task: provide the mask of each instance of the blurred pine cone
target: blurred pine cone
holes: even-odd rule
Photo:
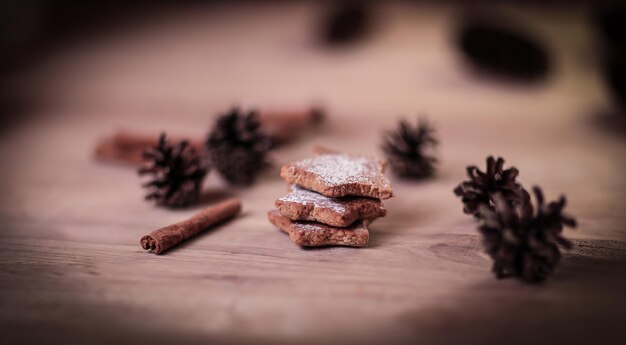
[[[323,39],[325,43],[333,45],[341,45],[351,43],[363,38],[369,33],[372,20],[370,10],[363,2],[355,1],[344,1],[339,3],[325,19],[323,27]]]
[[[438,145],[438,141],[435,136],[435,130],[426,119],[420,119],[414,128],[405,120],[400,121],[396,132],[389,132],[384,139],[382,148],[385,153],[391,168],[398,175],[404,177],[416,179],[422,179],[430,177],[434,175],[437,160],[432,154],[432,149]]]
[[[271,139],[260,130],[260,124],[256,110],[245,113],[241,112],[235,107],[231,111],[219,117],[206,142],[206,147],[213,165],[218,171],[231,185],[249,185],[253,183],[258,173],[267,166],[267,154],[271,146]]]
[[[162,133],[156,146],[144,152],[144,166],[137,171],[141,175],[151,175],[152,180],[142,185],[150,191],[145,198],[149,200],[155,200],[157,204],[170,207],[179,207],[188,205],[196,201],[200,193],[204,179],[209,170],[208,162],[191,147],[187,141],[182,141],[172,146],[167,142],[165,133]]]

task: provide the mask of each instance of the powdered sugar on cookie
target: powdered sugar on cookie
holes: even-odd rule
[[[340,199],[327,197],[318,193],[307,190],[294,185],[291,187],[292,191],[290,193],[278,199],[281,202],[291,202],[303,205],[309,205],[317,207],[330,209],[335,212],[342,214],[348,212],[347,205],[351,200],[351,198]]]
[[[350,195],[386,199],[393,195],[390,183],[383,174],[384,168],[384,163],[377,159],[340,153],[328,153],[319,155],[284,166],[281,172],[281,176],[290,182],[318,192],[327,196],[333,197]]]
[[[381,176],[382,166],[379,161],[363,157],[353,156],[346,154],[325,154],[302,160],[294,163],[294,165],[317,175],[320,180],[330,186],[337,186],[346,184],[359,183],[374,184],[378,182]]]
[[[338,227],[347,227],[357,220],[378,218],[386,215],[386,210],[383,204],[379,199],[375,199],[362,197],[349,197],[331,198],[312,191],[307,190],[292,184],[290,193],[276,200],[275,205],[282,214],[293,220],[314,221]]]

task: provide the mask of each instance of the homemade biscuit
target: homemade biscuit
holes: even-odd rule
[[[333,246],[337,245],[344,246],[361,247],[367,245],[369,238],[369,230],[365,227],[368,222],[367,220],[357,222],[351,226],[346,228],[338,228],[315,222],[303,222],[293,221],[276,210],[272,210],[268,214],[269,221],[284,232],[288,233],[292,241],[298,245],[304,247]]]
[[[386,210],[382,202],[378,199],[359,197],[330,198],[315,192],[304,189],[293,184],[290,189],[290,193],[276,200],[275,203],[276,208],[284,215],[293,220],[310,221],[314,221],[336,227],[346,227],[358,220],[367,219],[371,220],[386,215]]]
[[[389,181],[383,174],[386,165],[385,161],[375,159],[367,157],[334,152],[327,150],[316,150],[317,154],[313,157],[284,165],[281,169],[281,177],[289,183],[298,185],[307,189],[312,190],[329,197],[360,196],[381,199],[388,199],[394,195]]]

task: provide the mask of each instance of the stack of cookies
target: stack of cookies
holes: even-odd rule
[[[313,157],[285,165],[281,170],[281,176],[289,185],[289,193],[275,201],[276,210],[269,211],[268,217],[271,223],[290,235],[291,240],[298,245],[308,247],[337,245],[359,247],[365,246],[369,240],[369,231],[367,227],[375,218],[386,216],[386,210],[381,199],[388,199],[394,195],[389,181],[383,174],[386,165],[384,161],[366,157],[346,154],[322,148],[315,148]]]

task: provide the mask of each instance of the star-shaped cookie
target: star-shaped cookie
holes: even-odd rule
[[[288,233],[292,241],[300,246],[307,247],[330,246],[343,246],[362,247],[368,244],[369,238],[369,232],[366,226],[369,221],[358,221],[349,227],[343,228],[334,227],[319,223],[313,222],[307,222],[293,221],[276,210],[272,210],[268,214],[269,221],[284,232]]]
[[[285,165],[281,170],[281,177],[289,183],[298,185],[307,189],[312,190],[329,197],[360,196],[381,199],[387,199],[393,196],[393,192],[389,180],[384,176],[385,162],[380,160],[367,157],[329,151],[325,151],[309,158]]]
[[[371,220],[386,215],[386,210],[382,202],[378,199],[350,196],[338,198],[331,198],[295,185],[290,186],[290,193],[276,200],[275,203],[276,208],[284,215],[293,220],[308,221],[315,221],[335,227],[346,227],[358,220],[367,219]]]

